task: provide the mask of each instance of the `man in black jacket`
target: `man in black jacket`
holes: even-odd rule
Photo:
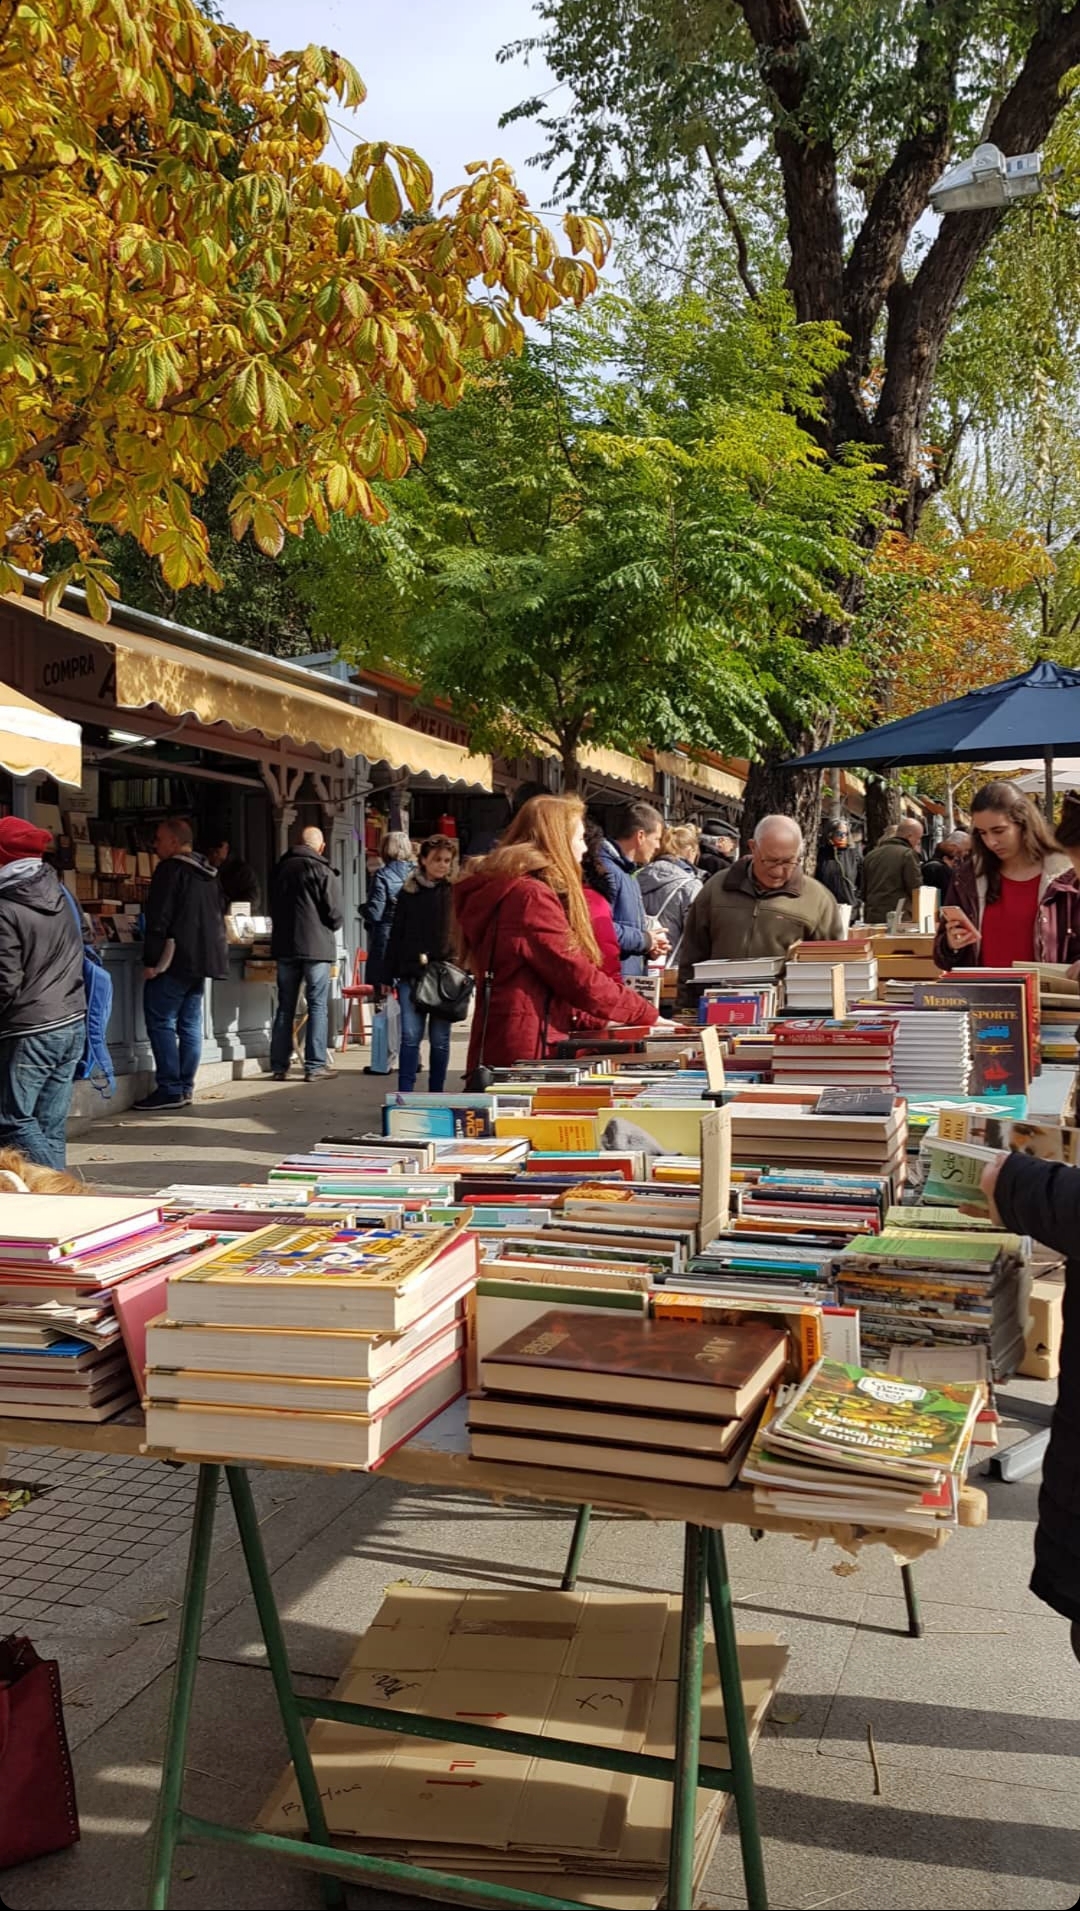
[[[66,1123],[76,1068],[84,1052],[86,1001],[83,979],[83,940],[78,915],[53,869],[42,862],[42,855],[53,846],[51,834],[18,817],[0,818],[0,1145],[14,1148],[39,1165],[63,1170],[66,1157]]]
[[[270,879],[270,910],[273,925],[271,951],[277,962],[278,1002],[271,1038],[271,1070],[275,1080],[286,1080],[292,1055],[294,1022],[301,981],[306,988],[305,1081],[330,1077],[327,1053],[330,968],[336,953],[336,933],[343,924],[343,902],[340,878],[325,857],[325,839],[317,827],[305,828],[299,842],[277,862]]]
[[[179,1108],[193,1101],[195,1080],[202,1053],[205,980],[227,978],[228,960],[222,907],[216,872],[193,848],[192,826],[184,817],[169,817],[158,824],[153,846],[160,860],[153,873],[145,912],[143,1013],[155,1063],[156,1086],[153,1092],[133,1105],[136,1112],[156,1112]]]
[[[1042,1474],[1031,1591],[1071,1623],[1071,1643],[1077,1659],[1080,1655],[1080,1390],[1080,1170],[1018,1152],[996,1155],[983,1171],[982,1188],[989,1202],[992,1218],[1067,1257],[1058,1395]]]

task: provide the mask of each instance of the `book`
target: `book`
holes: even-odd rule
[[[147,1374],[147,1394],[159,1405],[164,1403],[232,1406],[323,1414],[336,1412],[375,1415],[385,1411],[431,1373],[442,1370],[449,1360],[461,1358],[463,1327],[451,1325],[427,1344],[415,1349],[410,1358],[375,1379],[344,1374],[333,1376],[283,1376],[274,1367],[263,1373],[221,1370],[151,1367]]]
[[[973,1205],[985,1213],[989,1207],[981,1186],[981,1178],[984,1168],[993,1161],[997,1151],[992,1147],[931,1136],[924,1145],[929,1163],[927,1177],[922,1190],[922,1202],[932,1205],[943,1204],[953,1206]]]
[[[376,1465],[460,1395],[464,1387],[461,1357],[454,1355],[439,1372],[434,1373],[381,1414],[345,1413],[319,1414],[279,1408],[272,1410],[156,1401],[151,1394],[146,1403],[146,1448],[200,1459],[226,1455],[239,1462],[256,1460],[366,1470]]]
[[[971,1085],[973,1094],[1025,1094],[1030,1084],[1032,1072],[1028,1002],[1022,974],[1015,982],[982,980],[975,974],[956,971],[936,982],[917,982],[912,995],[916,1008],[966,1010],[969,1018],[973,1061]]]
[[[597,1442],[626,1447],[659,1448],[722,1459],[743,1440],[746,1422],[738,1419],[713,1420],[651,1412],[631,1412],[515,1396],[473,1392],[468,1401],[468,1423],[470,1430],[500,1431],[523,1435],[551,1436],[589,1443]]]
[[[351,1328],[400,1332],[475,1276],[478,1254],[472,1236],[452,1228],[427,1234],[376,1230],[356,1231],[278,1227],[250,1233],[243,1241],[217,1249],[200,1268],[169,1281],[166,1309],[171,1319],[185,1322],[258,1327]]]
[[[753,1426],[741,1421],[730,1423],[742,1437],[728,1457],[714,1457],[681,1450],[668,1450],[639,1444],[631,1446],[582,1439],[580,1424],[575,1438],[559,1438],[551,1434],[526,1434],[470,1427],[470,1451],[478,1459],[640,1479],[650,1479],[726,1490],[736,1481],[752,1438]]]
[[[884,1376],[853,1365],[822,1360],[787,1405],[779,1409],[764,1432],[763,1441],[768,1451],[800,1454],[811,1460],[825,1456],[832,1465],[840,1461],[857,1470],[880,1470],[911,1483],[935,1483],[941,1474],[957,1470],[979,1410],[985,1403],[985,1391],[978,1383],[943,1382],[928,1386],[899,1376]]]
[[[553,1310],[500,1347],[480,1365],[483,1389],[722,1417],[739,1417],[752,1406],[787,1362],[787,1332],[756,1320],[733,1326],[702,1325],[679,1319],[651,1319],[605,1313],[571,1317]]]
[[[57,1196],[28,1194],[3,1204],[3,1231],[0,1235],[0,1263],[24,1263],[28,1269],[42,1267],[123,1241],[159,1225],[162,1217],[157,1201],[91,1195]]]
[[[818,1099],[815,1112],[820,1115],[864,1115],[887,1116],[892,1113],[895,1097],[890,1090],[881,1088],[833,1086],[825,1089]]]
[[[188,1325],[162,1315],[146,1324],[146,1361],[149,1366],[193,1373],[277,1374],[285,1378],[354,1378],[377,1382],[452,1328],[463,1328],[465,1291],[440,1303],[404,1332],[392,1336],[354,1329],[252,1328],[244,1326]]]

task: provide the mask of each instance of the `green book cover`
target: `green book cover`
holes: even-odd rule
[[[887,1229],[878,1236],[865,1237],[845,1250],[841,1259],[858,1257],[870,1260],[915,1261],[920,1262],[933,1261],[952,1264],[983,1264],[1003,1246],[1019,1242],[1017,1236],[973,1231],[970,1237],[961,1231],[914,1229]]]
[[[850,1364],[822,1360],[786,1410],[781,1412],[768,1430],[767,1439],[783,1434],[785,1441],[802,1442],[815,1449],[824,1447],[864,1459],[869,1471],[877,1460],[952,1471],[962,1454],[969,1422],[986,1396],[980,1383],[960,1382],[925,1385]]]

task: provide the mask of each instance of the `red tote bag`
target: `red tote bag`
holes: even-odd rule
[[[0,1870],[68,1847],[80,1838],[73,1774],[62,1709],[58,1663],[41,1660],[29,1640],[12,1635],[0,1640]]]

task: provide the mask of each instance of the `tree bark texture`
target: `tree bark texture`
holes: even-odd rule
[[[914,536],[924,506],[938,485],[925,468],[925,427],[940,354],[969,275],[1000,225],[1005,209],[947,215],[910,283],[901,263],[933,183],[950,160],[952,111],[968,22],[961,7],[953,8],[950,31],[926,38],[915,53],[917,115],[872,194],[866,216],[845,262],[838,157],[831,140],[815,124],[809,93],[817,54],[812,27],[800,0],[738,0],[775,105],[773,143],[783,180],[790,252],[788,284],[800,322],[834,320],[850,340],[846,359],[831,382],[818,436],[830,456],[852,440],[872,449],[900,495],[899,525]],[[1080,61],[1080,3],[1043,6],[1020,71],[995,112],[985,137],[1009,155],[1041,146],[1064,103],[1060,82]],[[745,825],[751,829],[762,813],[783,809],[817,830],[821,806],[818,774],[781,771],[783,757],[807,752],[815,743],[794,734],[753,766],[746,792]],[[884,371],[876,401],[868,389],[876,328],[885,315]],[[845,641],[844,633],[816,622],[802,634],[809,647]],[[879,534],[868,526],[868,545]]]

